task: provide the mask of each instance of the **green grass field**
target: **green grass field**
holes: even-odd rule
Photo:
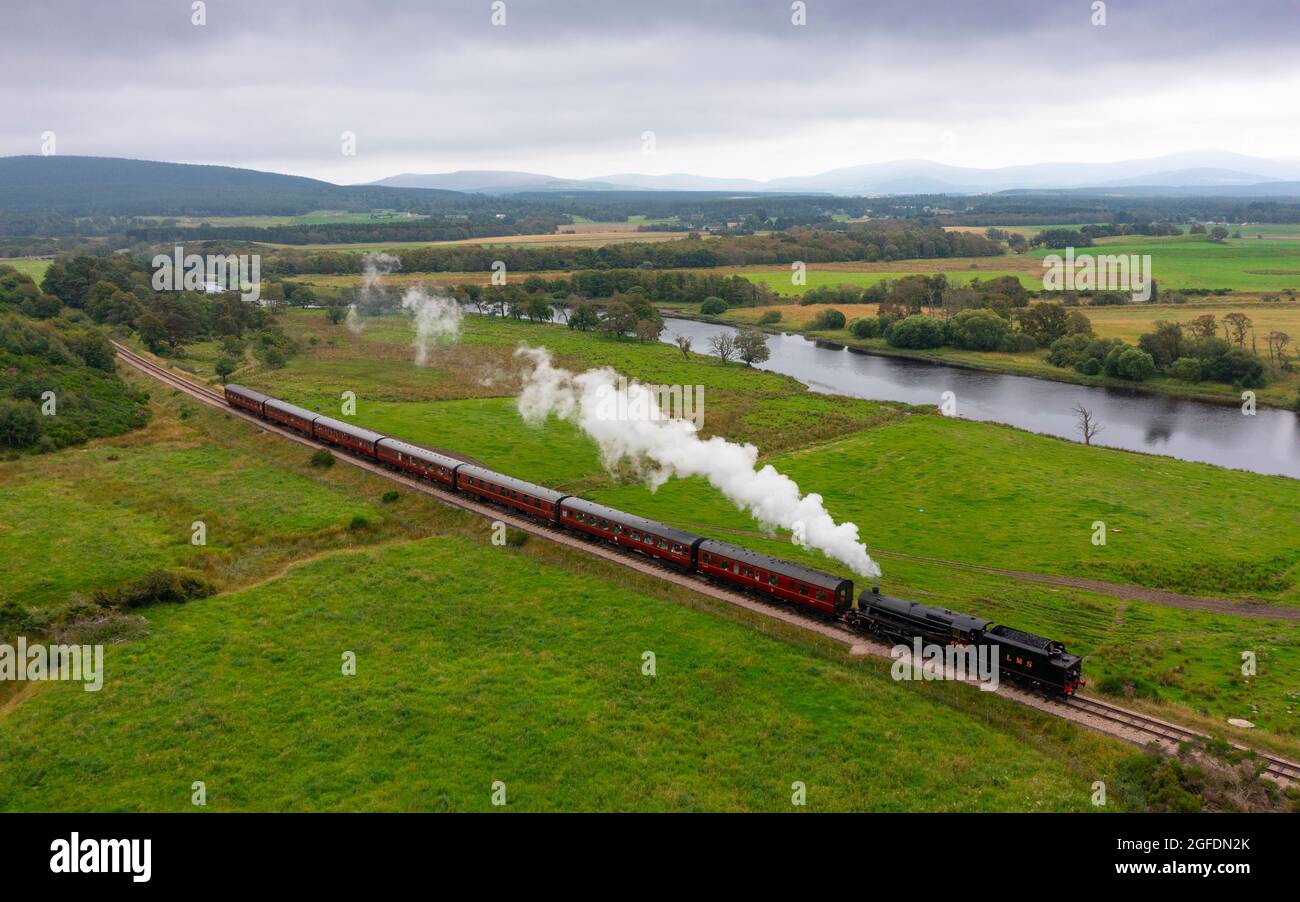
[[[406,491],[391,505],[378,497],[393,484],[341,464],[324,471],[306,467],[306,450],[159,389],[152,424],[137,434],[27,461],[0,463],[0,509],[0,550],[6,595],[22,603],[56,603],[64,593],[129,577],[143,567],[183,562],[205,568],[225,592],[189,603],[145,608],[147,635],[107,647],[104,689],[92,694],[71,683],[40,683],[0,697],[0,810],[191,810],[192,782],[205,782],[209,810],[488,810],[492,782],[505,782],[509,807],[522,810],[789,810],[792,782],[804,782],[811,810],[1090,810],[1093,780],[1112,785],[1112,810],[1126,805],[1122,764],[1135,754],[1125,746],[1013,703],[947,683],[895,684],[884,661],[857,659],[810,635],[547,542],[494,547],[487,523]],[[222,548],[191,549],[186,520],[206,513]],[[656,655],[656,676],[641,675],[643,652]],[[342,654],[356,654],[356,676],[341,674]],[[361,532],[338,528],[359,514],[371,521]],[[468,400],[451,417],[462,422],[475,415]],[[509,427],[488,417],[480,431]]]
[[[514,409],[511,352],[520,342],[549,346],[570,369],[606,365],[649,382],[705,385],[707,432],[756,442],[769,461],[810,490],[823,494],[833,515],[859,523],[870,548],[938,562],[884,557],[886,591],[981,614],[1055,636],[1087,653],[1090,675],[1121,677],[1215,730],[1229,717],[1245,716],[1286,748],[1300,742],[1295,710],[1300,685],[1286,675],[1300,669],[1300,631],[1294,623],[1197,613],[967,571],[960,564],[1076,576],[1200,595],[1254,598],[1292,607],[1300,601],[1300,486],[1293,480],[1259,476],[1166,458],[1087,447],[1002,427],[909,412],[906,408],[811,393],[786,378],[679,352],[667,345],[620,342],[550,326],[469,317],[461,343],[438,350],[427,370],[412,367],[408,324],[398,316],[371,321],[360,338],[329,324],[318,311],[287,314],[286,325],[305,344],[315,335],[318,344],[283,370],[239,374],[238,380],[332,413],[343,390],[357,391],[359,423],[467,454],[490,466],[698,531],[725,536],[786,557],[803,555],[782,537],[764,537],[750,519],[703,484],[670,482],[653,495],[638,483],[621,484],[602,469],[593,443],[557,421],[536,430],[524,426]],[[1270,661],[1270,677],[1251,683],[1239,678],[1239,651],[1250,648]],[[1108,545],[1091,546],[1091,523],[1108,522]],[[811,553],[806,563],[823,568],[835,566]],[[484,386],[483,373],[496,373],[497,381]]]
[[[52,260],[40,259],[12,258],[0,258],[0,265],[12,266],[20,272],[30,277],[39,284],[43,278],[46,271],[53,262]]]
[[[1279,237],[1279,233],[1267,233],[1260,228],[1242,227],[1243,238],[1230,238],[1221,243],[1209,241],[1205,236],[1191,235],[1157,238],[1120,237],[1102,239],[1091,248],[1079,249],[1076,253],[1150,255],[1152,272],[1162,290],[1197,288],[1212,289],[1224,288],[1239,292],[1266,292],[1300,288],[1300,241]],[[1040,259],[1053,252],[1039,249],[1029,255]]]

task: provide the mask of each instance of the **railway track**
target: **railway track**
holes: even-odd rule
[[[1116,725],[1137,735],[1132,741],[1142,744],[1155,741],[1167,751],[1171,751],[1183,742],[1210,740],[1208,735],[1155,717],[1126,709],[1098,699],[1086,696],[1076,696],[1063,704]],[[1231,743],[1237,750],[1253,752],[1264,763],[1263,772],[1279,783],[1300,783],[1300,766],[1280,758],[1236,743]]]
[[[698,574],[685,573],[657,559],[627,552],[612,545],[483,503],[346,452],[339,452],[337,458],[434,498],[440,503],[594,555],[617,564],[811,632],[848,646],[849,654],[891,658],[891,645],[850,629],[846,625],[775,602],[771,602],[724,588]],[[1023,686],[1002,684],[999,694],[1140,746],[1156,743],[1163,751],[1172,752],[1185,741],[1209,739],[1205,734],[1089,697],[1051,698]],[[337,449],[228,405],[220,392],[177,373],[113,341],[118,356],[129,365],[195,399],[255,425],[259,429],[307,447]],[[1233,743],[1236,748],[1252,751],[1265,762],[1264,774],[1283,785],[1300,784],[1300,765]]]

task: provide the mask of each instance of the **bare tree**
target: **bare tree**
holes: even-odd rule
[[[732,333],[723,331],[713,336],[710,340],[710,346],[713,352],[717,356],[725,363],[736,356],[737,350],[734,338]]]
[[[689,359],[692,346],[692,340],[688,337],[679,334],[675,336],[675,342],[677,346],[681,351],[685,357]]]
[[[1077,427],[1081,434],[1085,444],[1090,446],[1093,438],[1102,431],[1103,427],[1090,410],[1081,404],[1076,404],[1073,410],[1077,420]]]
[[[1239,312],[1228,313],[1223,317],[1225,333],[1225,339],[1231,332],[1231,337],[1239,347],[1244,348],[1244,338],[1253,325],[1252,320],[1244,314]]]
[[[1280,362],[1285,361],[1285,349],[1291,340],[1290,336],[1286,333],[1275,330],[1266,335],[1266,339],[1269,348],[1270,360],[1275,358]]]

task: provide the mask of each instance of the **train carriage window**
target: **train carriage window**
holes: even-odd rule
[[[641,541],[641,536],[639,532],[633,529],[630,533],[630,538],[634,541]]]
[[[684,548],[679,544],[673,544],[671,547],[671,551],[676,554],[680,554],[684,552]]]
[[[615,523],[612,528],[612,532],[617,535],[621,534],[622,530],[621,526]]]
[[[711,563],[711,556],[706,552],[701,555],[703,562],[707,563]]]
[[[799,593],[805,596],[809,594],[809,590],[807,586],[803,584],[799,584],[798,589]]]
[[[769,574],[767,578],[767,582],[771,585],[775,586],[778,585],[779,581],[778,577],[774,574]]]
[[[748,578],[753,578],[753,571],[747,567],[743,567],[741,570],[742,575]]]
[[[655,544],[658,548],[663,549],[667,549],[668,545],[666,541],[662,539],[658,539]]]

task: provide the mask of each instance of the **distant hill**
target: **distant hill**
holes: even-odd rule
[[[461,196],[450,192],[361,186],[347,187],[308,178],[230,167],[159,162],[100,157],[60,156],[20,156],[0,158],[0,213],[53,213],[74,216],[113,215],[219,216],[224,215],[299,215],[321,209],[364,211],[379,208],[430,206]]]
[[[685,173],[661,175],[622,173],[591,179],[562,179],[539,173],[487,170],[467,170],[437,174],[405,174],[373,183],[377,185],[438,188],[494,194],[565,191],[707,191],[741,193],[826,194],[849,196],[905,194],[979,194],[1018,190],[1096,188],[1112,186],[1192,189],[1201,188],[1243,188],[1243,196],[1252,196],[1245,188],[1256,187],[1255,194],[1272,195],[1268,182],[1300,180],[1300,161],[1279,161],[1217,151],[1197,151],[1144,159],[1099,163],[1055,162],[993,168],[960,167],[914,158],[840,168],[815,175],[779,177],[767,181],[702,176]]]

